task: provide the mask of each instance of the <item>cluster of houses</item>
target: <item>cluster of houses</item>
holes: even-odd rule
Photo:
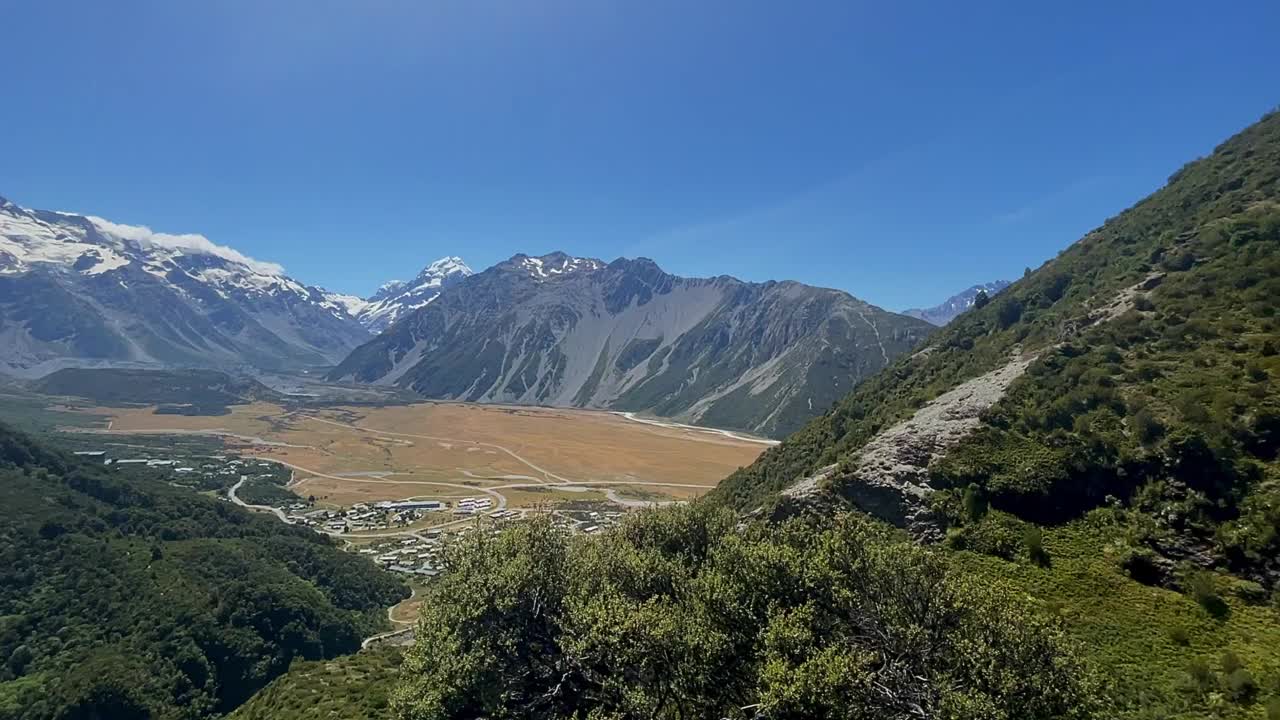
[[[561,510],[553,513],[553,524],[567,531],[588,534],[594,534],[618,524],[625,513],[618,511],[579,510]]]
[[[204,488],[231,484],[238,477],[254,468],[266,470],[273,469],[273,464],[263,461],[246,460],[222,455],[190,456],[177,458],[169,457],[114,457],[106,449],[74,451],[75,456],[102,461],[107,466],[170,468],[175,475],[175,484],[187,484],[194,481]]]
[[[312,510],[303,505],[290,506],[290,518],[296,524],[322,528],[327,531],[340,533],[382,530],[406,526],[420,519],[428,512],[443,510],[445,505],[438,501],[405,501],[395,502],[385,501],[372,504],[358,502],[345,510],[320,509]]]
[[[492,505],[492,499],[487,497],[481,498],[465,498],[459,501],[453,511],[455,515],[476,515],[487,511]]]
[[[360,554],[371,555],[374,562],[384,568],[393,572],[430,578],[439,574],[438,559],[441,543],[439,531],[429,530],[426,534],[393,541],[380,543],[361,549]]]

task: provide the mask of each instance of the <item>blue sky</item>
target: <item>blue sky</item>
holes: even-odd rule
[[[90,213],[167,232],[197,232],[286,269],[302,281],[363,295],[387,279],[408,277],[438,255],[459,254],[477,269],[520,252],[564,251],[603,258],[644,255],[676,274],[790,279],[839,288],[891,309],[933,303],[975,282],[1016,277],[1160,185],[1169,174],[1280,103],[1280,2],[1130,2],[1028,3],[697,0],[545,0],[98,2],[0,0],[3,22],[0,193],[26,206]]]

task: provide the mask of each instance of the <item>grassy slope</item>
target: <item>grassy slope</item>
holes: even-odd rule
[[[1087,649],[1092,661],[1109,676],[1117,702],[1117,718],[1264,718],[1267,703],[1280,689],[1280,608],[1246,601],[1239,596],[1240,581],[1222,574],[1217,581],[1230,612],[1217,618],[1186,594],[1134,582],[1117,568],[1117,557],[1123,549],[1125,526],[1105,508],[1071,524],[1045,529],[1044,544],[1051,558],[1049,567],[1041,567],[1022,556],[1011,561],[969,551],[954,552],[952,558],[969,572],[1012,584],[1043,603],[1047,611],[1060,615],[1068,632]],[[1221,691],[1221,659],[1226,650],[1237,654],[1260,688],[1249,702],[1231,703]],[[1209,693],[1186,688],[1191,662],[1201,659],[1217,674]]]
[[[327,661],[301,662],[293,664],[290,670],[228,716],[228,720],[317,720],[335,718],[346,720],[370,720],[389,717],[388,700],[397,680],[401,653],[394,649],[381,649]]]

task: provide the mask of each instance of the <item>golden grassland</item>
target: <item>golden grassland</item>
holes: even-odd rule
[[[579,500],[603,500],[610,486],[622,497],[662,500],[693,498],[707,491],[735,469],[751,463],[765,448],[764,444],[700,429],[642,424],[609,412],[441,403],[374,408],[340,407],[289,410],[271,403],[257,402],[230,408],[230,414],[215,416],[156,415],[153,408],[91,408],[84,411],[110,418],[109,433],[202,433],[220,435],[231,451],[286,463],[296,471],[293,491],[331,505],[413,497],[445,500],[501,492],[512,508]],[[587,492],[554,491],[553,485],[590,484]]]

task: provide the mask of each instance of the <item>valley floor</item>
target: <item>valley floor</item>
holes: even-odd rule
[[[293,410],[261,402],[233,407],[227,416],[156,415],[153,408],[94,408],[86,411],[109,418],[105,428],[80,428],[78,432],[107,435],[183,434],[217,436],[236,454],[275,461],[295,471],[289,489],[301,497],[313,496],[319,506],[343,507],[386,500],[440,500],[448,504],[465,497],[490,497],[493,510],[534,510],[587,501],[632,508],[690,499],[706,492],[736,468],[751,463],[770,442],[738,434],[595,411],[436,403],[386,407],[340,407]],[[433,526],[447,526],[445,514],[438,513]]]

